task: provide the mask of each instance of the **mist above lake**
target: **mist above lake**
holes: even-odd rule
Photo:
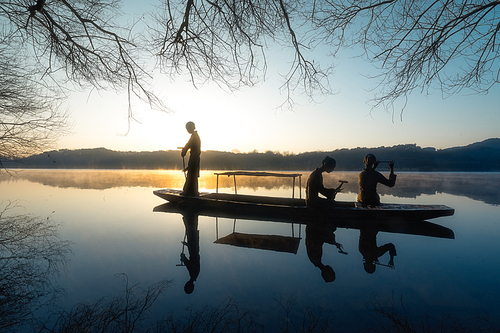
[[[185,178],[182,172],[178,170],[155,170],[151,171],[137,170],[67,170],[27,169],[12,171],[10,175],[5,173],[0,175],[0,181],[6,181],[15,182],[23,179],[49,186],[65,188],[92,189],[107,189],[119,187],[181,188]],[[430,195],[438,193],[445,193],[460,196],[464,196],[490,204],[500,205],[500,173],[431,173],[397,172],[398,178],[397,186],[390,188],[379,186],[379,193],[404,198],[415,198],[422,195]],[[291,194],[292,181],[269,177],[252,177],[238,176],[237,185],[239,189],[248,189],[249,191],[281,189],[285,191],[289,189]],[[338,180],[347,180],[342,194],[352,194],[351,199],[344,199],[355,201],[355,196],[358,192],[358,172],[334,172],[324,176],[326,186],[334,187],[338,186]],[[199,181],[201,190],[214,191],[217,185],[216,171],[202,171],[202,176]],[[219,188],[234,188],[233,177],[219,177]],[[302,197],[304,196],[305,184],[310,171],[296,171],[301,174]],[[299,184],[297,179],[296,187],[298,191]]]

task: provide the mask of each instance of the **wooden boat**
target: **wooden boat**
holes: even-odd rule
[[[221,193],[202,193],[197,197],[191,197],[183,196],[180,190],[167,189],[155,190],[154,194],[170,202],[187,204],[201,208],[207,208],[216,209],[222,212],[244,214],[272,218],[278,220],[283,219],[287,221],[292,221],[304,223],[309,221],[330,219],[373,220],[426,220],[446,216],[454,215],[454,209],[443,205],[385,204],[379,206],[364,208],[354,202],[337,202],[336,206],[326,210],[321,210],[306,208],[305,199],[272,197]]]
[[[313,209],[306,207],[305,200],[301,198],[301,178],[301,174],[281,173],[236,171],[232,172],[215,173],[217,177],[217,187],[215,193],[201,193],[197,196],[184,196],[180,190],[170,189],[162,189],[154,191],[154,194],[170,202],[187,204],[201,208],[207,208],[216,209],[227,213],[236,212],[240,214],[249,214],[266,218],[292,220],[302,223],[318,220],[329,220],[333,219],[346,220],[382,220],[386,221],[397,220],[411,220],[420,221],[454,214],[454,209],[443,205],[385,204],[379,206],[364,208],[354,202],[343,202],[337,201],[335,207],[325,210]],[[293,177],[292,198],[287,198],[237,194],[236,183],[236,175],[267,177],[267,176],[280,177]],[[235,194],[219,193],[218,188],[219,179],[221,175],[234,177]],[[299,198],[295,198],[295,180],[298,176],[299,180]]]

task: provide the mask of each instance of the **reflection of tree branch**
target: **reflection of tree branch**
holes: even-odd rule
[[[65,269],[68,259],[67,257],[71,250],[69,241],[62,240],[59,234],[59,226],[53,223],[49,218],[45,219],[26,214],[22,215],[10,214],[17,206],[13,203],[6,203],[0,210],[0,323],[0,329],[15,325],[20,325],[39,308],[49,304],[63,291],[52,283],[61,270]]]
[[[278,305],[281,309],[284,315],[277,324],[280,332],[331,332],[333,328],[337,325],[333,320],[333,312],[329,309],[320,307],[306,306],[297,308],[298,303],[293,295],[287,296],[278,295],[274,294],[272,298]]]
[[[377,314],[376,319],[381,328],[381,332],[499,332],[492,324],[489,319],[487,313],[480,316],[471,315],[470,319],[461,317],[459,321],[447,314],[440,315],[439,317],[433,318],[427,315],[425,320],[417,321],[405,307],[402,296],[396,301],[394,294],[384,300],[379,296],[372,296],[367,306],[373,312]]]
[[[146,314],[156,302],[158,298],[170,285],[172,281],[163,280],[145,289],[140,288],[138,284],[129,285],[128,277],[124,274],[120,274],[125,279],[125,294],[122,296],[114,296],[112,299],[102,298],[97,301],[90,304],[78,304],[70,310],[61,314],[53,314],[55,322],[50,329],[47,328],[49,332],[133,332],[140,331],[140,323],[146,319]],[[44,327],[48,327],[50,318],[43,323]]]
[[[255,321],[254,314],[250,311],[242,309],[233,298],[227,298],[216,306],[212,308],[206,306],[199,310],[195,310],[192,305],[186,309],[187,315],[180,317],[175,317],[172,315],[156,324],[156,332],[250,332],[260,332],[263,327]]]

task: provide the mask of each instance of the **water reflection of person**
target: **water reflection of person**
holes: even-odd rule
[[[195,129],[195,124],[192,122],[188,122],[186,125],[186,129],[191,135],[190,139],[187,143],[182,150],[181,155],[183,158],[186,155],[188,150],[190,150],[190,156],[187,167],[183,170],[187,172],[186,180],[183,189],[183,195],[190,196],[198,196],[198,180],[200,173],[200,163],[201,145],[201,141],[197,131]]]
[[[336,246],[340,253],[347,254],[343,249],[341,244],[336,242],[334,231],[335,232],[336,228],[333,224],[327,223],[314,222],[307,224],[305,230],[306,236],[305,241],[307,254],[310,261],[321,270],[321,274],[325,282],[331,282],[335,280],[336,276],[332,267],[328,265],[324,265],[322,262],[323,244],[326,243]]]
[[[379,264],[378,258],[379,258],[386,253],[389,252],[390,258],[388,265],[389,267],[394,268],[394,257],[397,255],[395,245],[392,243],[388,243],[381,246],[377,246],[376,235],[377,237],[378,232],[377,230],[367,229],[360,229],[359,246],[359,252],[362,254],[364,262],[364,268],[366,272],[371,274],[375,272],[376,268],[376,264]]]
[[[357,201],[364,207],[372,205],[380,205],[380,198],[377,192],[377,184],[380,183],[389,187],[394,187],[396,180],[396,176],[394,173],[394,161],[388,162],[390,170],[389,178],[388,179],[379,172],[375,170],[379,163],[373,154],[367,154],[364,158],[364,162],[365,166],[363,170],[359,175],[359,182],[360,192],[357,197]]]
[[[185,240],[182,245],[187,246],[189,254],[189,260],[186,256],[183,251],[180,256],[180,260],[186,267],[189,273],[190,279],[186,283],[184,287],[184,291],[188,294],[192,293],[194,289],[194,283],[199,275],[200,269],[199,239],[198,220],[198,215],[193,212],[186,211],[183,215],[183,221],[185,226],[186,232],[186,236]]]
[[[334,200],[337,193],[341,191],[342,184],[335,189],[331,188],[325,188],[323,182],[323,177],[322,173],[325,172],[329,173],[333,171],[336,165],[336,160],[328,156],[326,156],[322,162],[322,166],[314,170],[310,175],[307,181],[306,188],[306,197],[305,199],[307,207],[314,208],[327,208],[336,204]],[[319,196],[319,193],[326,197],[326,199]]]

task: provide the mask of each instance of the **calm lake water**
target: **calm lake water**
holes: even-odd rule
[[[431,221],[453,230],[454,239],[385,232],[379,232],[376,238],[378,246],[393,242],[397,252],[393,268],[388,267],[389,253],[382,255],[374,273],[367,273],[363,266],[363,257],[358,249],[360,230],[338,228],[335,232],[336,241],[342,244],[346,254],[340,253],[335,246],[324,243],[322,262],[334,268],[336,280],[327,284],[307,256],[305,244],[306,231],[304,225],[258,221],[251,221],[199,216],[199,274],[194,284],[194,291],[188,295],[183,288],[190,277],[187,267],[181,264],[181,252],[189,258],[189,250],[184,244],[186,231],[182,215],[176,213],[154,212],[154,208],[166,202],[151,193],[157,188],[182,188],[184,177],[180,171],[89,170],[18,170],[9,174],[0,174],[0,200],[3,210],[10,205],[3,217],[19,214],[29,214],[55,226],[60,239],[53,238],[53,244],[36,246],[60,246],[68,261],[59,269],[43,277],[55,288],[60,287],[64,290],[50,306],[55,318],[63,310],[68,311],[78,304],[93,304],[103,297],[107,300],[124,296],[126,288],[134,285],[143,290],[163,280],[170,280],[168,286],[151,309],[146,320],[141,322],[142,328],[169,316],[182,320],[199,310],[200,315],[214,309],[224,309],[229,302],[241,313],[246,313],[267,332],[288,331],[301,331],[304,323],[316,322],[329,327],[333,332],[357,332],[375,329],[389,323],[378,310],[383,309],[404,315],[416,325],[424,321],[436,327],[444,321],[446,325],[455,325],[453,319],[474,330],[487,325],[484,321],[477,322],[477,318],[488,318],[493,327],[500,328],[500,260],[499,249],[500,227],[500,173],[399,173],[396,185],[393,189],[379,187],[382,202],[422,204],[443,204],[455,208],[455,216],[438,218]],[[242,233],[280,236],[299,239],[296,253],[250,248],[214,243],[234,231]],[[238,194],[257,194],[288,197],[292,194],[291,179],[238,177]],[[339,180],[348,180],[344,192],[338,195],[337,200],[354,201],[357,193],[357,172],[334,172],[325,178],[326,186],[336,186]],[[216,179],[212,171],[203,171],[200,180],[200,190],[215,191]],[[232,178],[222,177],[219,184],[219,191],[232,192]],[[29,312],[28,308],[45,301],[46,293],[39,295],[40,299],[18,308],[19,315]],[[302,198],[308,172],[302,172]],[[15,314],[5,315],[3,324],[15,318]],[[9,276],[2,265],[4,286]],[[37,263],[31,262],[35,271],[42,268]],[[42,280],[37,286],[48,289]],[[11,259],[10,269],[18,269]],[[294,195],[299,196],[298,183]],[[10,303],[3,297],[3,306]]]

